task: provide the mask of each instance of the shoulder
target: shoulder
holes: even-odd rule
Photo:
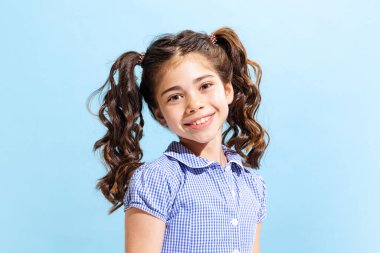
[[[151,161],[146,162],[136,169],[132,176],[132,179],[136,179],[140,177],[150,178],[160,180],[164,179],[167,180],[172,180],[177,181],[181,179],[181,170],[180,166],[177,161],[170,158],[163,154],[159,157]]]
[[[255,192],[261,193],[265,192],[266,188],[266,183],[264,179],[261,174],[256,171],[255,170],[250,168],[246,168],[245,171],[245,175],[247,179],[247,184],[248,182],[249,186],[255,190]]]
[[[255,170],[251,168],[247,168],[246,166],[245,171],[248,177],[255,181],[264,181],[264,179],[260,173]]]
[[[248,169],[248,172],[246,173],[248,177],[248,182],[249,186],[257,199],[258,200],[259,206],[257,217],[257,223],[260,223],[266,217],[267,209],[267,197],[266,184],[263,178],[258,172],[253,170],[254,169]]]
[[[154,160],[143,164],[134,171],[127,188],[123,201],[125,207],[124,211],[131,207],[139,208],[165,221],[167,220],[170,209],[179,190],[181,185],[181,177],[180,177],[175,163],[162,156]]]

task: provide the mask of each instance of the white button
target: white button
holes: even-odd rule
[[[230,172],[231,170],[231,169],[230,165],[226,165],[225,170],[226,172]]]
[[[236,249],[231,253],[239,253],[240,251]]]
[[[238,220],[235,218],[231,220],[232,225],[236,226],[238,224]]]

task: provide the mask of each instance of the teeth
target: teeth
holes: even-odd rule
[[[207,122],[209,120],[210,116],[206,117],[205,117],[192,123],[192,125],[197,125]]]

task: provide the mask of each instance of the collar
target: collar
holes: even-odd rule
[[[200,168],[209,166],[212,164],[216,163],[205,158],[197,156],[191,151],[187,148],[181,143],[177,141],[172,141],[164,153],[167,156],[169,156],[175,159],[189,167],[194,168]],[[227,157],[228,163],[233,163],[237,164],[240,169],[244,169],[241,159],[240,155],[235,151],[222,144],[222,149],[226,157]]]

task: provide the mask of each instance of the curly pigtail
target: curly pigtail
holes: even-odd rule
[[[103,194],[114,206],[109,210],[109,215],[123,205],[123,198],[131,177],[135,169],[141,165],[140,160],[142,159],[143,153],[139,143],[143,135],[143,130],[144,122],[142,114],[142,96],[137,85],[134,70],[135,66],[140,63],[141,56],[138,52],[130,51],[121,55],[112,66],[108,79],[102,86],[91,94],[90,98],[107,87],[107,91],[102,104],[99,110],[99,117],[102,123],[106,126],[107,130],[106,134],[94,144],[93,150],[101,149],[103,158],[106,164],[108,173],[103,177],[99,179],[96,188],[101,190]],[[117,75],[117,80],[114,79],[115,75]]]
[[[229,115],[227,119],[229,126],[227,130],[223,133],[223,144],[229,132],[234,131],[226,145],[230,147],[235,145],[235,149],[246,161],[245,165],[256,169],[260,166],[259,162],[269,142],[269,136],[263,127],[255,120],[255,116],[259,107],[261,99],[259,88],[262,73],[261,68],[257,63],[247,58],[247,54],[245,49],[237,35],[233,30],[227,27],[223,27],[212,33],[217,37],[217,44],[222,47],[227,54],[232,63],[233,69],[232,83],[234,90],[234,100],[230,106]],[[255,82],[252,81],[248,69],[248,65],[251,66],[255,74]],[[264,140],[266,135],[268,137],[268,141]],[[244,148],[247,154],[243,153]]]

